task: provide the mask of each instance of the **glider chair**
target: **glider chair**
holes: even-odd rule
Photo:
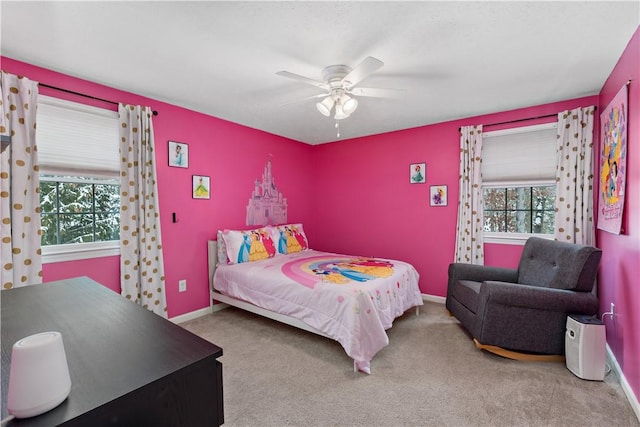
[[[511,359],[548,361],[564,359],[564,342],[567,314],[595,315],[598,309],[598,300],[593,289],[602,253],[600,249],[594,247],[532,237],[525,244],[517,270],[513,269],[458,263],[453,263],[449,265],[446,307],[472,336],[477,347]]]

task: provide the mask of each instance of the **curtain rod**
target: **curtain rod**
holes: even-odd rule
[[[554,117],[556,117],[558,113],[553,113],[555,114],[550,114],[532,117],[519,119],[516,119],[508,121],[494,123],[483,125],[483,127],[494,126],[508,124],[520,122],[525,121],[540,119]],[[459,126],[458,131],[462,130]]]
[[[515,123],[523,121],[533,120],[547,118],[553,117],[557,117],[558,113],[552,113],[554,114],[550,114],[532,117],[528,118],[516,119],[502,122],[494,123],[483,125],[483,127],[488,126],[494,126],[508,124]]]
[[[483,125],[483,128],[489,126],[494,126],[508,124],[515,123],[523,121],[533,120],[553,117],[557,117],[558,113],[552,113],[554,114],[550,114],[532,117],[527,118],[517,119],[502,122],[494,123]],[[595,108],[594,106],[594,111],[598,110],[597,109],[597,105]],[[457,128],[460,132],[461,127]]]
[[[80,96],[87,98],[96,100],[116,105],[120,103],[88,95],[78,92],[69,90],[42,83],[39,83],[39,86],[45,87],[51,89],[67,93]],[[153,110],[153,115],[155,116],[159,115],[157,111]]]

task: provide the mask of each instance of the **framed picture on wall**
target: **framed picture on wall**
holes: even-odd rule
[[[410,183],[414,184],[417,183],[426,183],[426,163],[415,163],[410,165]]]
[[[195,199],[210,199],[210,176],[192,175],[192,197]]]
[[[168,152],[169,166],[175,167],[188,168],[189,158],[188,148],[188,144],[174,141],[169,141],[168,145]]]
[[[442,185],[438,186],[430,186],[430,206],[447,206],[447,198],[448,194],[446,185]]]

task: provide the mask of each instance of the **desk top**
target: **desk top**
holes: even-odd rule
[[[12,422],[7,425],[59,425],[141,387],[206,358],[222,356],[222,349],[175,324],[139,306],[87,277],[82,277],[1,291],[0,296],[1,304],[2,420],[9,414],[6,405],[12,345],[20,339],[39,332],[56,331],[61,332],[72,383],[70,395],[61,405],[42,415]]]

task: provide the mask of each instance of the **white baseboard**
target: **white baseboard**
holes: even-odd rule
[[[635,414],[640,422],[640,404],[637,397],[634,393],[626,379],[615,357],[608,344],[606,346],[606,351],[607,359],[612,369],[618,377],[622,388]]]
[[[181,315],[173,317],[169,319],[172,322],[177,324],[192,320],[197,318],[211,313],[212,311],[210,307],[207,307],[200,309]]]
[[[426,294],[421,294],[422,296],[423,301],[428,301],[443,304],[445,304],[446,300],[446,298],[445,297],[432,295]]]

